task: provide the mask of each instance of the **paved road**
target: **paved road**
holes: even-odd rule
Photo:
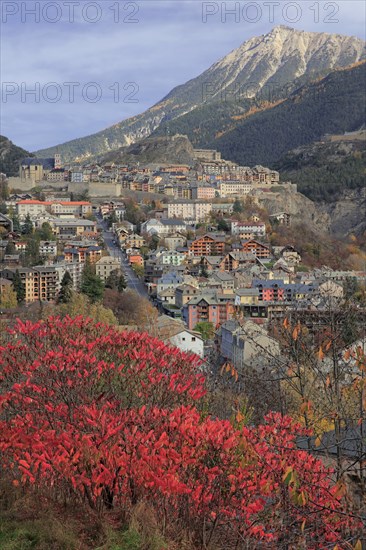
[[[98,217],[98,224],[102,231],[102,235],[106,246],[111,256],[119,259],[121,264],[124,275],[125,276],[128,288],[130,288],[138,293],[142,297],[148,298],[148,292],[146,287],[144,283],[138,278],[128,262],[126,256],[120,249],[117,245],[113,244],[114,236],[112,232],[107,229],[105,224]]]

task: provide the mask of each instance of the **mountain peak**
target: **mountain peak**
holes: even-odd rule
[[[279,33],[287,31],[289,31],[297,33],[303,32],[304,31],[299,31],[289,26],[285,25],[278,25],[274,27],[273,27],[271,31],[267,34],[272,34]]]
[[[272,97],[277,97],[280,91],[309,82],[314,79],[325,75],[336,69],[349,66],[365,59],[365,42],[355,37],[319,32],[310,32],[294,29],[286,25],[275,26],[268,34],[251,38],[214,64],[199,76],[175,88],[158,103],[143,113],[96,134],[59,146],[64,158],[72,158],[76,149],[85,157],[125,146],[147,137],[158,128],[162,122],[184,116],[195,110],[211,104],[221,105],[228,102],[239,102],[256,97],[261,98],[261,92],[267,98],[269,90]],[[57,148],[51,148],[40,152],[44,155],[50,156]]]

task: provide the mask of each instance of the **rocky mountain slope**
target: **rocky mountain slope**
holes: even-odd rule
[[[127,163],[137,163],[144,164],[157,163],[161,164],[168,163],[194,165],[194,151],[192,145],[186,136],[182,135],[175,135],[170,137],[149,137],[127,147],[123,147],[100,156],[96,157],[97,161],[103,164],[110,162],[118,163],[122,164]]]
[[[341,238],[351,234],[358,236],[366,235],[366,187],[354,190],[345,190],[332,200],[324,202],[313,201],[301,193],[297,192],[279,192],[266,194],[259,199],[260,204],[271,214],[278,212],[285,211],[291,214],[292,223],[295,225],[298,223],[305,224],[316,233],[323,234],[329,234]]]
[[[333,201],[345,191],[349,189],[359,189],[366,186],[366,130],[339,136],[330,136],[319,142],[314,142],[305,146],[299,147],[286,153],[274,166],[279,170],[283,179],[297,183],[299,190],[311,199]]]
[[[337,200],[323,203],[319,205],[319,209],[329,220],[329,225],[328,229],[331,234],[343,236],[345,235],[354,234],[357,236],[366,236],[366,187],[353,190],[345,190],[339,195]]]
[[[305,223],[313,229],[320,232],[328,232],[331,224],[331,221],[329,213],[320,208],[317,204],[299,192],[288,192],[284,190],[274,193],[265,193],[259,200],[261,205],[271,214],[278,212],[287,212],[291,215],[292,223]]]
[[[258,97],[267,98],[272,95],[277,96],[280,89],[282,97],[286,97],[297,81],[307,82],[336,68],[348,66],[365,58],[365,43],[358,38],[324,33],[314,33],[295,30],[288,27],[281,26],[273,29],[270,33],[249,39],[199,76],[174,89],[158,103],[140,115],[133,117],[93,135],[68,142],[57,146],[57,150],[62,154],[65,160],[77,159],[82,160],[90,156],[128,145],[150,135],[162,122],[175,119],[202,106],[225,101],[234,97],[235,101],[241,101]],[[56,152],[56,146],[37,152],[42,156],[51,156]]]
[[[13,144],[9,139],[4,136],[0,136],[0,172],[4,173],[8,176],[17,176],[19,173],[19,162],[22,158],[34,156],[32,154],[21,148]]]

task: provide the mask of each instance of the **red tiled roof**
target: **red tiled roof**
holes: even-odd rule
[[[77,206],[86,205],[91,205],[91,203],[86,201],[47,201],[33,200],[30,199],[26,200],[22,200],[17,202],[17,204],[34,204],[45,205],[49,206],[54,204],[69,205]]]

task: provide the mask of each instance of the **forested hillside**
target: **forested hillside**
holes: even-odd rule
[[[4,173],[8,176],[17,176],[19,172],[19,162],[22,158],[27,157],[34,156],[25,150],[13,144],[9,139],[4,136],[0,136],[0,172]]]
[[[333,134],[356,130],[363,125],[365,117],[365,104],[364,91],[366,87],[366,64],[363,63],[355,67],[334,72],[319,81],[302,87],[287,100],[272,108],[257,113],[246,119],[233,130],[213,141],[210,145],[216,148],[222,152],[223,157],[241,164],[251,166],[256,164],[271,165],[290,150],[320,139],[326,133]]]
[[[274,164],[274,168],[280,170],[282,179],[291,181],[298,184],[298,190],[313,200],[323,200],[327,201],[336,199],[345,189],[358,189],[366,186],[366,159],[365,140],[346,140],[334,142],[318,142],[290,151]]]

